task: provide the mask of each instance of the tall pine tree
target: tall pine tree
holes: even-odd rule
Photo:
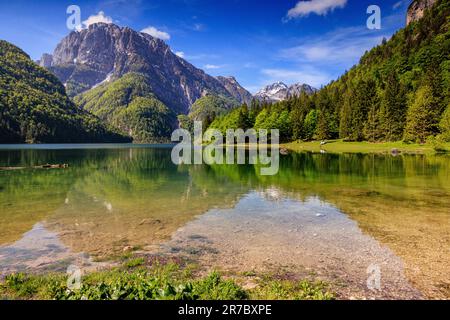
[[[406,141],[413,141],[421,143],[425,143],[428,137],[433,135],[436,126],[435,107],[436,102],[432,90],[430,86],[424,85],[418,89],[410,103],[407,115],[407,120],[404,137]]]
[[[387,78],[385,89],[382,95],[380,118],[379,124],[381,125],[382,133],[381,139],[387,141],[396,141],[401,140],[404,132],[407,105],[406,88],[399,82],[398,76],[395,72],[391,72]]]

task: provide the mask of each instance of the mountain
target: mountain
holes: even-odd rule
[[[397,32],[388,40],[364,54],[359,63],[340,78],[325,88],[321,94],[324,101],[331,101],[329,108],[323,115],[321,130],[325,136],[334,131],[336,136],[349,140],[390,141],[405,140],[423,143],[430,137],[442,134],[439,124],[445,111],[450,103],[450,2],[446,0],[427,1],[417,0],[412,3],[407,12],[409,24]]]
[[[226,115],[216,118],[211,127],[223,129],[232,128],[279,129],[281,141],[342,139],[346,141],[367,141],[378,142],[387,141],[424,142],[431,141],[439,151],[441,141],[450,141],[450,0],[436,0],[433,5],[431,1],[414,1],[408,12],[409,17],[416,17],[404,28],[363,55],[358,63],[340,77],[312,95],[297,95],[287,100],[270,103],[255,100],[250,108],[238,108]],[[289,93],[289,89],[284,83],[277,83],[262,90],[257,96],[281,100]]]
[[[217,78],[222,84],[234,99],[241,103],[245,103],[249,105],[253,99],[253,95],[240,85],[235,78],[231,76],[227,77],[218,76]]]
[[[34,63],[27,54],[17,47],[5,41],[0,40],[0,143],[60,143],[93,142],[129,142],[129,139],[108,129],[98,118],[76,107],[66,94],[64,87],[57,78],[45,69]]]
[[[419,20],[424,16],[425,10],[430,8],[435,4],[437,0],[414,0],[410,5],[408,9],[407,16],[407,24],[408,26],[411,22],[415,22]]]
[[[43,54],[43,55],[40,60],[39,59],[36,63],[42,67],[47,68],[51,67],[53,59],[53,56],[49,54]]]
[[[208,95],[199,99],[194,103],[188,116],[179,116],[178,118],[181,127],[188,130],[193,131],[194,121],[201,121],[204,130],[206,130],[214,120],[216,118],[220,116],[224,115],[228,113],[239,106],[240,104],[237,100],[215,95]]]
[[[309,85],[297,83],[298,84],[293,84],[293,85],[289,87],[288,93],[288,97],[300,96],[300,94],[305,93],[308,95],[314,94],[317,90]]]
[[[133,137],[133,141],[137,143],[152,143],[167,142],[172,132],[176,125],[176,115],[163,103],[154,96],[149,80],[145,75],[136,73],[128,73],[121,78],[104,83],[75,97],[74,102],[79,106],[97,116],[106,123],[108,123],[119,129],[122,133]]]
[[[283,82],[277,82],[267,86],[262,89],[257,93],[256,92],[255,98],[261,101],[274,102],[283,101],[295,96],[299,96],[301,93],[312,94],[318,90],[306,84],[301,84],[297,83],[289,87]]]
[[[41,59],[41,64],[46,65],[66,86],[68,94],[73,97],[99,85],[119,79],[128,73],[140,73],[145,75],[147,84],[156,98],[163,103],[176,114],[187,114],[193,103],[198,99],[208,94],[216,94],[237,99],[242,102],[241,97],[246,95],[237,83],[228,82],[226,88],[223,83],[174,54],[166,43],[145,33],[135,31],[127,27],[120,27],[113,24],[97,23],[90,26],[86,29],[72,32],[59,43],[50,59],[48,54]]]

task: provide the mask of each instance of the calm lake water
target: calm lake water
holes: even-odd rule
[[[345,297],[414,297],[450,298],[450,155],[402,155],[395,157],[390,155],[330,154],[294,153],[280,158],[280,172],[275,176],[261,176],[258,169],[251,165],[215,165],[177,166],[171,163],[169,146],[89,145],[42,145],[38,146],[2,146],[0,152],[0,167],[23,167],[17,170],[0,170],[0,274],[22,271],[33,272],[64,270],[71,263],[87,269],[102,266],[112,257],[122,254],[126,248],[133,247],[143,253],[193,260],[206,270],[214,268],[229,271],[282,271],[287,275],[324,279],[336,285]],[[381,292],[367,289],[367,279],[374,270],[381,271]],[[69,169],[33,169],[34,165],[68,163]]]

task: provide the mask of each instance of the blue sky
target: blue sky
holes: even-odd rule
[[[121,26],[128,26],[138,31],[145,30],[164,39],[172,49],[193,64],[212,75],[233,75],[245,87],[253,93],[263,86],[276,81],[283,81],[289,84],[300,82],[319,87],[336,78],[357,62],[364,51],[380,43],[383,37],[389,38],[394,32],[405,25],[408,0],[314,0],[310,1],[288,0],[135,0],[113,0],[79,1],[51,0],[31,1],[18,0],[10,1],[0,0],[0,38],[11,42],[20,47],[36,60],[45,52],[52,52],[60,40],[70,32],[66,26],[67,15],[66,10],[69,5],[78,5],[81,9],[81,18],[86,24],[105,19]],[[366,12],[369,5],[377,5],[381,8],[382,20],[382,30],[369,30],[365,24],[369,16]]]

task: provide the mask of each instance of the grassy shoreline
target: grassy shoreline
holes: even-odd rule
[[[214,271],[206,275],[195,275],[195,267],[189,266],[184,266],[174,263],[147,265],[143,258],[135,258],[124,262],[122,266],[102,271],[94,272],[81,276],[81,289],[69,289],[67,283],[68,275],[62,273],[44,274],[38,275],[18,273],[9,275],[0,281],[0,300],[331,300],[335,299],[335,294],[328,290],[329,285],[319,281],[301,280],[285,280],[274,275],[257,275],[253,272],[231,275],[227,275]]]
[[[342,140],[329,140],[325,145],[321,145],[320,141],[301,142],[299,141],[282,144],[280,146],[287,149],[298,152],[306,151],[307,152],[321,152],[321,150],[330,153],[391,153],[395,148],[399,153],[418,154],[425,154],[436,153],[436,145],[432,145],[431,143],[423,144],[409,144],[402,142],[388,142],[382,143],[360,142],[345,142]],[[440,152],[450,152],[450,143],[440,143],[439,146]]]

